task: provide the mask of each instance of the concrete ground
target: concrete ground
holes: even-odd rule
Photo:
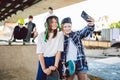
[[[38,58],[36,54],[36,46],[34,45],[24,45],[26,46],[20,45],[10,45],[12,46],[4,45],[0,45],[0,80],[35,80],[36,73],[37,69],[37,64]]]
[[[35,80],[37,68],[38,57],[36,53],[36,46],[35,44],[27,45],[29,44],[25,45],[15,45],[15,44],[10,46],[6,45],[0,45],[0,80]],[[88,62],[100,59],[104,59],[108,57],[107,55],[107,57],[102,54],[102,53],[104,49],[85,49],[85,51],[87,58]],[[77,80],[77,78],[73,79],[76,80]],[[90,80],[89,78],[86,80]]]

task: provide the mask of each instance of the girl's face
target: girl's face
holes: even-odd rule
[[[64,23],[63,26],[63,32],[66,34],[64,35],[68,35],[71,31],[72,24],[70,23]]]
[[[58,24],[56,20],[56,19],[53,18],[51,24],[51,29],[53,30],[57,29]]]

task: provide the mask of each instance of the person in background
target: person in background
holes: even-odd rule
[[[22,18],[21,17],[18,21],[18,25],[16,26],[15,27],[12,34],[11,38],[8,40],[11,41],[16,42],[16,39],[23,39],[23,42],[26,37],[28,31],[26,27],[25,29],[24,23],[24,19]],[[14,39],[13,40],[13,38],[14,38]]]
[[[31,22],[33,21],[33,16],[31,14],[29,17],[29,22],[25,24],[25,25],[28,30],[27,37],[26,35],[25,42],[30,42],[30,38],[34,38],[32,40],[33,44],[35,39],[38,35],[38,34],[35,23]]]
[[[36,80],[46,80],[46,76],[51,74],[51,72],[57,69],[58,69],[59,66],[58,66],[61,54],[61,51],[63,51],[63,43],[64,43],[63,39],[64,41],[63,36],[63,32],[59,31],[58,28],[59,25],[57,24],[59,23],[58,18],[57,16],[49,16],[46,20],[45,26],[46,28],[45,32],[43,32],[38,35],[37,49],[38,59],[39,57],[38,65],[38,69],[37,73]]]
[[[49,12],[48,16],[50,16],[54,15],[53,10],[53,8],[52,7],[48,7],[48,12]]]
[[[77,76],[78,78],[78,80],[86,80],[86,78],[87,74],[86,74],[88,70],[88,67],[85,54],[84,52],[84,48],[82,44],[82,41],[81,40],[89,35],[94,29],[94,19],[90,17],[89,17],[88,21],[90,22],[86,22],[89,24],[81,30],[73,32],[71,29],[72,27],[72,22],[70,17],[67,17],[63,19],[61,23],[61,27],[64,34],[64,51],[62,53],[60,62],[61,62],[60,66],[64,63],[65,63],[70,60],[74,61],[74,62],[76,66],[75,72],[73,75],[67,77],[66,80],[74,80],[75,73]],[[66,77],[66,74],[63,74],[64,77]],[[61,69],[61,73],[63,70],[64,69]]]
[[[45,24],[46,20],[48,17],[53,15],[54,17],[55,15],[53,12],[53,8],[52,7],[48,7],[48,14],[45,16],[44,21]]]

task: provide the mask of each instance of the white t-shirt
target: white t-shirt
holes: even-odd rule
[[[64,37],[63,32],[58,32],[56,37],[54,38],[50,38],[49,41],[48,39],[46,43],[44,40],[44,32],[40,33],[38,36],[37,49],[37,54],[43,54],[45,58],[46,57],[51,57],[55,56],[57,51],[63,51],[63,50],[64,44],[63,46],[64,42]]]
[[[77,48],[73,43],[71,39],[70,40],[69,47],[67,55],[66,61],[73,60],[71,61],[76,61],[77,59]]]

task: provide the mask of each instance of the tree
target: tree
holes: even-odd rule
[[[120,21],[116,22],[118,23],[113,22],[115,23],[111,23],[109,27],[112,28],[120,28]]]

